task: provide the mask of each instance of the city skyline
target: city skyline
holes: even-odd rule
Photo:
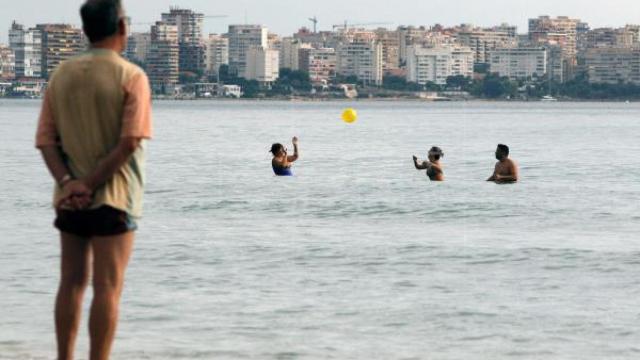
[[[541,0],[534,3],[523,1],[494,1],[489,4],[464,0],[452,2],[437,0],[427,4],[417,1],[384,2],[380,1],[351,1],[347,3],[331,0],[322,1],[322,6],[288,0],[276,2],[260,2],[253,0],[241,0],[233,2],[213,4],[203,0],[158,0],[150,4],[124,0],[125,7],[134,24],[133,31],[149,31],[150,23],[160,19],[159,15],[171,6],[190,8],[208,15],[224,14],[227,18],[207,19],[204,24],[204,33],[225,33],[229,24],[251,23],[264,25],[272,32],[282,35],[292,34],[301,27],[312,27],[309,17],[318,16],[318,30],[331,30],[331,26],[348,20],[352,23],[386,23],[384,27],[393,28],[400,25],[431,25],[438,23],[448,26],[469,23],[479,26],[491,26],[506,22],[517,26],[520,33],[526,32],[528,19],[540,15],[558,16],[563,15],[581,19],[593,28],[622,26],[628,23],[640,23],[640,2],[625,0],[614,0],[605,7],[598,4],[588,4],[575,0],[560,2]],[[8,30],[13,19],[28,26],[40,23],[67,23],[80,26],[78,10],[83,0],[59,0],[54,4],[40,0],[24,0],[12,5],[12,11],[3,11],[0,15],[0,45],[8,42]],[[366,3],[369,14],[364,16],[360,10]],[[334,10],[339,3],[342,10],[338,13]],[[464,7],[465,12],[461,13],[456,9]],[[41,10],[34,14],[33,7]],[[430,9],[439,9],[435,13]],[[289,9],[283,13],[282,8]]]

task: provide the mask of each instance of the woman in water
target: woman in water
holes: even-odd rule
[[[273,154],[272,165],[273,170],[276,176],[293,176],[291,169],[292,163],[296,161],[299,157],[298,146],[298,137],[293,137],[292,141],[294,149],[294,154],[290,156],[287,155],[287,151],[285,147],[281,144],[277,143],[272,145],[270,152]]]
[[[417,157],[413,156],[414,163],[416,170],[427,170],[426,173],[431,181],[444,181],[444,175],[442,165],[440,164],[440,160],[444,155],[443,151],[438,147],[433,146],[429,151],[428,156],[428,161],[424,161],[420,164]]]

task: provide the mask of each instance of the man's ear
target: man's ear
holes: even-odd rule
[[[127,34],[127,25],[124,18],[121,18],[118,23],[118,34],[122,36]]]

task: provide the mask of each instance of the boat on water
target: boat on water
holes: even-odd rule
[[[546,95],[541,98],[541,101],[546,102],[554,102],[559,101],[556,98],[550,95]]]

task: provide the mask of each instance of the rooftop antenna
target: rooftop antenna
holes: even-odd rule
[[[317,25],[318,21],[317,16],[315,16],[312,18],[307,19],[313,23],[313,32],[316,33],[317,33]]]

